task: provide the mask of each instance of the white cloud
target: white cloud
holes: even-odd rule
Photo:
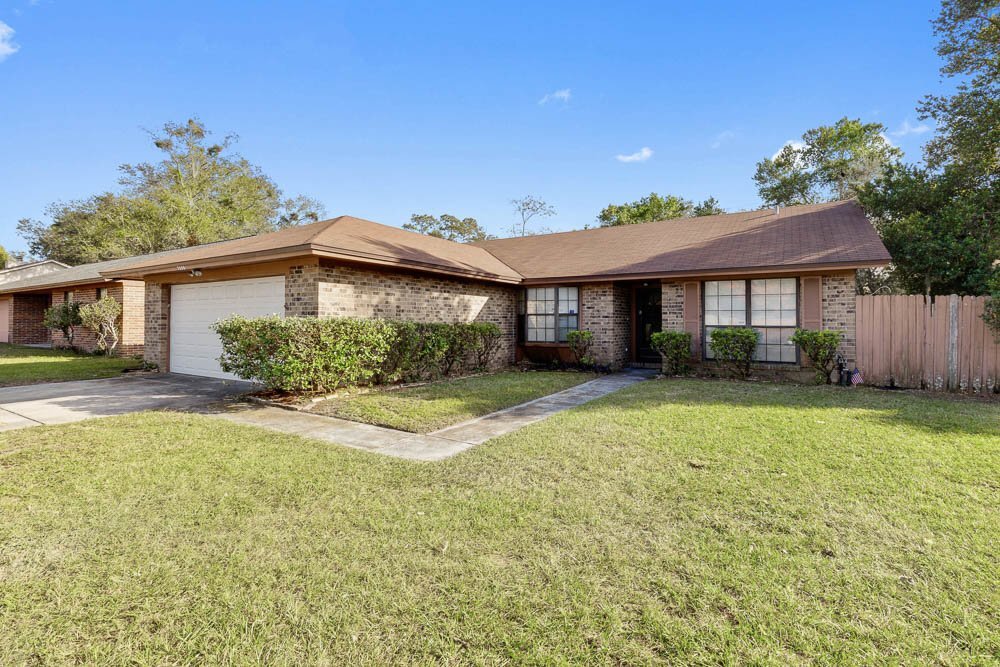
[[[927,125],[922,123],[918,124],[911,124],[908,119],[905,119],[899,129],[892,132],[892,136],[901,137],[909,135],[919,135],[928,132],[931,128]]]
[[[790,146],[796,150],[800,150],[806,147],[805,143],[799,140],[787,140],[782,146],[782,147],[771,156],[771,160],[776,159],[780,153],[785,147]]]
[[[653,150],[648,147],[643,147],[638,151],[629,155],[620,154],[615,157],[615,159],[622,163],[643,162],[649,159],[653,154]]]
[[[736,133],[730,130],[726,130],[716,135],[709,147],[714,150],[720,148],[723,144],[727,143],[736,137]]]
[[[571,98],[571,89],[566,88],[554,91],[543,96],[538,102],[539,105],[544,105],[550,102],[561,102],[567,105]]]
[[[13,41],[14,31],[11,27],[0,20],[0,62],[18,51],[20,46]]]

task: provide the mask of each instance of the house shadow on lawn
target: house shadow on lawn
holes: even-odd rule
[[[622,390],[632,395],[618,394],[618,400],[624,402],[623,409],[629,412],[641,412],[660,409],[667,405],[687,406],[724,406],[734,408],[776,407],[802,411],[822,412],[833,418],[825,425],[830,428],[850,428],[855,418],[863,418],[894,426],[902,426],[934,434],[953,433],[997,437],[1000,443],[1000,401],[889,390],[867,387],[812,386],[695,378],[668,378],[644,383]],[[616,400],[612,396],[579,409],[606,409],[606,400]],[[850,437],[849,429],[843,435]]]

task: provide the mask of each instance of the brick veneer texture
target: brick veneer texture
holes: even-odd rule
[[[145,299],[143,283],[139,281],[123,281],[92,285],[77,286],[53,291],[51,295],[52,306],[64,303],[67,292],[72,292],[72,300],[83,305],[93,303],[98,300],[98,289],[107,289],[107,295],[122,304],[122,315],[119,325],[119,344],[115,351],[117,356],[142,356],[144,351],[144,328],[145,318],[144,305]],[[97,350],[97,334],[84,326],[77,326],[74,332],[74,345],[79,349],[89,352]],[[51,331],[52,347],[68,347],[69,343],[60,331]]]
[[[598,363],[618,368],[628,362],[631,333],[630,319],[631,315],[630,293],[628,287],[608,282],[583,284],[580,291],[581,328],[594,333],[592,352]]]
[[[854,273],[822,276],[822,329],[841,331],[843,335],[841,344],[838,349],[847,359],[850,364],[854,364],[856,359],[856,280]]]
[[[149,362],[155,364],[162,370],[168,370],[170,286],[158,283],[148,282],[145,287],[144,358]]]
[[[14,344],[43,344],[51,342],[51,333],[42,323],[45,309],[49,306],[49,294],[29,295],[15,294],[11,296],[10,331],[10,342]]]

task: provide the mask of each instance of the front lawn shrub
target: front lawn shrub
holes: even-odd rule
[[[70,348],[74,348],[75,327],[82,325],[80,313],[80,304],[72,301],[64,301],[45,310],[43,317],[43,325],[48,329],[61,331]]]
[[[665,374],[678,375],[687,372],[689,368],[688,362],[691,356],[692,335],[688,332],[668,331],[660,331],[652,334],[650,338],[651,345],[661,356],[663,360],[663,370]]]
[[[286,318],[274,317],[254,318],[232,317],[214,325],[223,345],[222,368],[244,379],[256,381],[271,389],[294,393],[327,392],[345,386],[433,379],[455,371],[488,366],[502,341],[502,332],[496,325],[487,323],[424,323],[346,318]]]
[[[370,381],[382,368],[396,339],[395,326],[386,320],[364,320],[349,318],[285,318],[274,316],[251,319],[235,316],[214,324],[214,328],[222,340],[223,352],[220,361],[222,369],[244,379],[256,381],[271,389],[297,393],[331,391],[341,386],[361,384]]]
[[[96,343],[99,351],[110,356],[117,347],[119,340],[119,324],[122,313],[122,305],[112,297],[105,296],[97,301],[80,307],[79,314],[82,325],[94,332],[97,338]]]
[[[567,342],[578,366],[587,367],[592,366],[595,360],[590,354],[594,335],[592,331],[586,330],[572,330],[567,333]]]
[[[841,340],[842,332],[826,330],[817,331],[802,329],[797,329],[790,340],[799,347],[813,362],[817,375],[817,382],[831,385],[831,377],[834,367],[838,346]]]
[[[503,333],[499,326],[493,323],[485,322],[474,322],[469,325],[477,339],[474,351],[477,369],[487,369],[491,364],[498,351],[503,340]]]
[[[754,329],[747,327],[728,327],[713,330],[710,338],[712,351],[718,363],[727,368],[737,377],[744,379],[748,378],[759,335]]]

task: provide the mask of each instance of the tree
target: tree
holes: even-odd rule
[[[0,246],[0,269],[4,269],[8,267],[12,259],[10,253],[2,246]]]
[[[97,337],[97,349],[108,355],[112,354],[117,347],[119,340],[119,324],[122,313],[122,306],[118,301],[111,297],[106,296],[95,302],[84,305],[79,308],[80,323],[95,333]]]
[[[994,183],[991,187],[969,188],[963,170],[949,167],[938,173],[912,166],[899,165],[888,170],[884,176],[861,189],[858,200],[873,221],[893,259],[892,281],[905,291],[913,293],[977,295],[988,293],[990,281],[994,274],[993,262],[1000,256],[1000,183]]]
[[[654,192],[638,200],[618,205],[610,204],[598,214],[597,220],[602,227],[608,227],[643,223],[685,217],[691,215],[693,206],[692,202],[674,195],[661,196]]]
[[[409,223],[404,224],[403,228],[427,235],[464,243],[470,243],[491,238],[484,228],[472,217],[461,219],[446,213],[438,217],[426,214],[413,214]]]
[[[511,236],[525,236],[548,232],[545,228],[535,231],[529,231],[527,227],[530,220],[536,217],[549,217],[556,214],[555,208],[543,201],[530,195],[521,198],[510,200],[520,220],[512,225],[510,230]]]
[[[82,322],[80,314],[80,304],[72,301],[65,301],[45,309],[43,316],[43,326],[49,329],[61,331],[70,348],[74,348],[75,332],[75,327],[80,326]]]
[[[209,131],[195,118],[183,124],[167,123],[159,133],[149,133],[154,146],[164,158],[156,163],[125,164],[119,168],[121,193],[107,192],[79,201],[52,204],[45,210],[53,222],[47,225],[33,219],[23,219],[18,224],[19,233],[26,239],[33,254],[75,264],[99,261],[172,249],[266,232],[286,226],[319,219],[323,207],[306,197],[282,198],[282,193],[261,170],[230,150],[237,138],[231,134],[215,144],[209,141]]]
[[[693,206],[690,213],[695,217],[699,217],[725,214],[726,210],[719,205],[719,203],[715,198],[710,196],[709,198]]]
[[[857,194],[858,189],[881,174],[886,167],[898,163],[903,151],[891,145],[885,134],[885,127],[879,123],[862,123],[860,119],[849,119],[845,117],[830,126],[822,126],[809,130],[802,135],[802,143],[787,143],[776,155],[758,162],[754,178],[761,199],[769,206],[805,204],[851,198]]]
[[[1000,0],[944,0],[940,14],[934,22],[935,33],[941,38],[936,53],[946,60],[940,71],[946,77],[960,79],[952,95],[927,95],[918,108],[922,118],[936,120],[937,132],[925,147],[925,156],[929,167],[938,168],[948,164],[976,177],[995,179],[1000,172]]]

